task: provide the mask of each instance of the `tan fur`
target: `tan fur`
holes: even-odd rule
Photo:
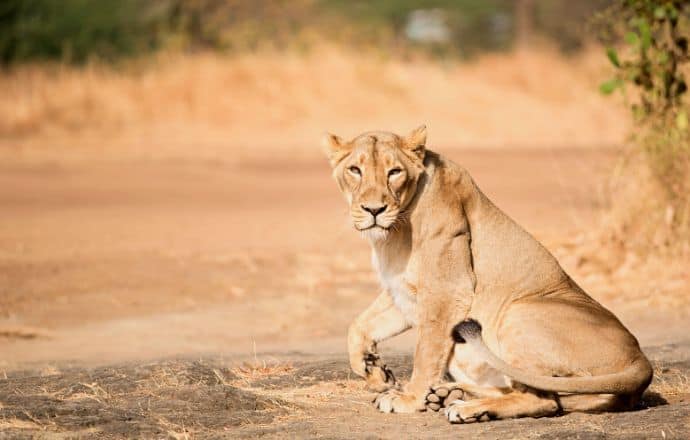
[[[364,377],[373,390],[392,388],[379,395],[375,404],[383,412],[408,412],[439,407],[445,397],[427,391],[448,372],[456,379],[455,389],[472,388],[468,401],[447,402],[446,414],[452,422],[480,421],[489,418],[551,415],[561,410],[610,410],[634,403],[651,381],[651,368],[636,340],[611,313],[587,295],[561,268],[553,256],[538,242],[488,200],[463,168],[426,149],[426,129],[422,126],[405,137],[386,132],[367,132],[348,142],[329,134],[324,141],[336,181],[348,201],[354,227],[371,241],[373,262],[384,291],[352,324],[347,337],[352,370]],[[400,389],[375,352],[377,343],[415,326],[417,333],[412,379]],[[469,343],[455,345],[450,337],[452,326],[470,317],[482,325],[481,337]],[[524,379],[528,387],[517,382],[514,376]],[[559,391],[569,391],[570,395],[562,397]]]

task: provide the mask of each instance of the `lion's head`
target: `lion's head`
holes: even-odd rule
[[[414,197],[420,177],[424,171],[423,161],[425,156],[426,126],[421,126],[405,137],[387,132],[366,132],[347,142],[332,134],[327,134],[324,139],[324,145],[332,167],[334,177],[348,202],[350,214],[355,228],[374,241],[387,239],[390,231],[395,229],[405,220],[406,210]]]

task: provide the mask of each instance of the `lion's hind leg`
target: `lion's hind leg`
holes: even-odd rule
[[[571,394],[559,396],[559,402],[564,412],[582,412],[593,413],[615,411],[623,411],[632,409],[640,400],[640,396],[634,396],[607,394]]]
[[[531,391],[515,391],[498,397],[489,397],[466,401],[460,400],[450,403],[444,412],[450,423],[468,423],[510,418],[529,417],[542,417],[555,415],[560,411],[560,407],[554,395],[541,395]]]

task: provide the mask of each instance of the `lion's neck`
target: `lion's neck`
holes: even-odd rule
[[[411,242],[411,228],[409,224],[405,223],[396,228],[391,230],[385,240],[370,240],[370,244],[372,248],[374,264],[379,273],[394,273],[401,272],[405,267],[412,249]]]

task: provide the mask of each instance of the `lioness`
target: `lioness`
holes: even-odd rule
[[[383,291],[351,325],[348,334],[349,360],[355,373],[365,378],[370,388],[380,393],[374,402],[381,412],[403,413],[445,407],[448,420],[457,423],[526,416],[549,416],[560,412],[621,410],[633,406],[651,381],[652,369],[635,338],[612,313],[588,296],[563,270],[546,249],[491,202],[462,167],[425,148],[427,130],[423,125],[404,137],[388,132],[367,132],[347,142],[334,135],[325,135],[324,143],[337,183],[347,199],[354,227],[371,242],[373,266],[378,273]],[[377,343],[414,327],[418,328],[412,379],[402,388],[377,355]],[[439,383],[447,372],[455,382]]]

